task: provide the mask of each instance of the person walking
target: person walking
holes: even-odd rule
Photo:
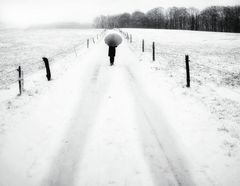
[[[111,33],[106,36],[104,40],[105,42],[109,47],[108,51],[108,55],[110,58],[110,66],[114,65],[114,60],[116,53],[116,47],[120,45],[122,41],[122,38],[118,33],[114,32],[115,33]]]
[[[109,46],[108,56],[110,57],[110,64],[111,66],[114,65],[114,59],[116,52],[116,46]]]

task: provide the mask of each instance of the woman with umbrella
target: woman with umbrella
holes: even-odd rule
[[[114,59],[116,52],[116,46],[109,46],[108,56],[110,57],[110,65],[112,66],[114,63]]]
[[[122,39],[120,35],[116,33],[111,33],[113,34],[108,34],[105,38],[105,43],[109,46],[108,55],[110,58],[110,65],[112,66],[114,64],[114,60],[116,53],[116,48],[122,41]]]

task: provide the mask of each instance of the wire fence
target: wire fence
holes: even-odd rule
[[[222,84],[229,86],[240,86],[240,73],[239,69],[234,69],[229,66],[224,66],[223,63],[218,62],[218,64],[210,63],[213,61],[207,62],[205,61],[209,61],[208,56],[199,55],[199,50],[195,51],[191,49],[185,49],[184,47],[166,46],[163,45],[159,42],[151,42],[148,40],[140,39],[129,33],[119,30],[120,32],[125,38],[130,45],[130,49],[134,52],[140,53],[146,57],[153,62],[156,61],[161,69],[163,69],[171,74],[171,76],[176,76],[176,79],[182,83],[187,80],[187,73],[191,74],[191,81],[199,85],[201,85],[208,81],[214,82],[219,85]],[[190,59],[190,69],[188,73],[186,67],[187,67],[185,58],[186,54]]]
[[[12,68],[8,70],[2,70],[0,73],[0,90],[3,89],[8,89],[10,85],[15,84],[13,83],[19,82],[19,76],[18,69],[20,65],[22,70],[22,76],[24,71],[24,77],[25,77],[36,71],[46,68],[45,67],[42,59],[35,58],[31,57],[33,58],[28,58],[24,59],[29,62],[26,64],[17,65],[17,64]],[[96,41],[100,41],[100,40],[103,36],[105,31],[101,31],[101,32],[89,38],[85,39],[83,39],[79,42],[70,47],[60,49],[60,51],[50,56],[44,56],[44,55],[41,57],[47,57],[50,63],[49,64],[51,65],[58,60],[56,59],[61,57],[61,58],[65,56],[74,53],[77,57],[78,52],[82,50],[84,47],[89,48],[89,45],[92,45],[96,43]]]

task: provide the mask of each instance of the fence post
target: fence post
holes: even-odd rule
[[[142,51],[143,53],[145,48],[144,47],[144,38],[142,41]]]
[[[87,39],[87,48],[89,48],[89,39]]]
[[[22,69],[21,76],[21,81],[22,87],[22,91],[24,91],[24,73]]]
[[[21,72],[22,74],[21,66],[19,66],[17,70],[18,72],[18,76],[19,80],[18,78],[19,90],[19,94],[21,97],[22,93],[22,82],[21,81],[22,77]]]
[[[155,42],[153,42],[152,47],[152,58],[154,62],[155,60]]]
[[[76,48],[74,46],[74,50],[76,57],[77,55]]]
[[[190,75],[189,62],[189,56],[187,55],[185,55],[186,69],[186,76],[187,86],[189,89],[190,85]]]
[[[49,61],[48,60],[46,57],[41,58],[43,59],[46,69],[46,76],[48,81],[52,80],[51,79],[51,73],[49,65]]]
[[[132,34],[130,34],[130,43],[132,43]]]

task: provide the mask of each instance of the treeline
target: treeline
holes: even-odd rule
[[[206,31],[231,32],[240,32],[240,6],[213,6],[205,8],[201,11],[195,8],[173,7],[166,9],[160,7],[152,9],[145,13],[140,11],[136,11],[131,14],[127,13],[116,15],[105,16],[103,15],[95,18],[94,22],[94,26],[98,28],[146,28],[169,29],[197,30]]]

